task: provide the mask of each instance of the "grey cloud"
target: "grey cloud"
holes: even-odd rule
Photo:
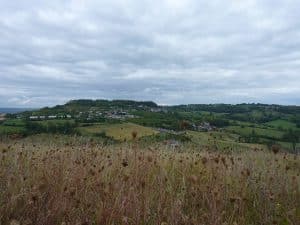
[[[16,2],[1,0],[0,17],[0,106],[39,106],[60,104],[70,99],[81,98],[108,98],[153,100],[163,104],[227,102],[225,103],[258,102],[289,104],[300,104],[300,18],[299,14],[300,4],[297,0],[279,1],[264,0],[226,1],[217,0],[209,1],[188,0],[140,1],[129,0],[123,1],[119,0],[111,1],[53,0],[45,3],[37,0],[20,1]]]

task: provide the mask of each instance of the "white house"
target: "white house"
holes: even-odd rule
[[[36,120],[40,118],[37,116],[30,116],[29,119],[32,120]]]

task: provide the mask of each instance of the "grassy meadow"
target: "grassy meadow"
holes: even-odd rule
[[[296,124],[285,120],[276,120],[274,121],[273,121],[265,123],[267,125],[271,127],[283,129],[295,129],[298,127],[295,125]]]
[[[270,138],[279,138],[283,136],[284,132],[274,129],[268,129],[252,127],[231,126],[229,126],[225,128],[228,129],[226,130],[233,132],[243,135],[249,135],[253,132],[260,136],[264,136]]]
[[[238,137],[240,136],[231,133],[223,132],[203,132],[187,131],[187,136],[191,138],[191,142],[200,147],[203,149],[210,150],[215,150],[223,152],[229,152],[233,151],[236,152],[250,150],[267,150],[267,146],[266,145],[251,143],[239,143],[238,141]]]
[[[0,224],[26,225],[86,225],[90,224],[109,225],[149,225],[193,224],[198,225],[288,225],[298,225],[300,220],[300,156],[281,152],[256,149],[244,151],[234,151],[223,153],[202,148],[185,147],[183,151],[166,150],[161,142],[143,148],[137,141],[111,145],[104,145],[95,139],[84,139],[84,137],[71,137],[59,135],[40,135],[18,140],[1,139],[0,146]],[[221,137],[226,141],[226,137]]]
[[[0,126],[0,135],[8,135],[13,134],[20,133],[25,131],[25,128],[21,127],[9,126]]]
[[[80,127],[79,130],[82,133],[86,135],[96,135],[100,133],[104,132],[107,136],[119,141],[130,140],[132,140],[132,132],[137,132],[138,136],[138,138],[146,136],[150,136],[158,133],[157,131],[151,128],[142,126],[136,124],[130,123],[119,123],[115,124],[98,124],[90,126]]]

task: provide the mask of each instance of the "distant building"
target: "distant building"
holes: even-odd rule
[[[39,119],[39,116],[30,116],[29,119],[31,120],[35,120]]]
[[[161,108],[151,108],[150,111],[153,112],[157,112],[157,113],[162,111]]]
[[[56,119],[58,117],[55,115],[51,115],[47,117],[50,119]]]
[[[207,122],[203,122],[195,128],[199,131],[212,131],[217,129],[216,127],[211,125],[211,124]]]

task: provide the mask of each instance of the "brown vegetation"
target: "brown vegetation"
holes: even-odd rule
[[[65,143],[58,138],[53,142],[32,142],[24,140],[20,140],[13,144],[9,143],[0,144],[0,224],[68,225],[111,224],[131,224],[135,225],[150,224],[160,225],[183,224],[229,225],[234,224],[244,225],[249,224],[299,224],[300,218],[300,167],[299,156],[280,153],[256,152],[252,151],[227,155],[212,153],[191,149],[184,153],[174,153],[154,146],[148,149],[141,149],[136,145],[104,147],[95,143],[80,144],[75,142]]]

